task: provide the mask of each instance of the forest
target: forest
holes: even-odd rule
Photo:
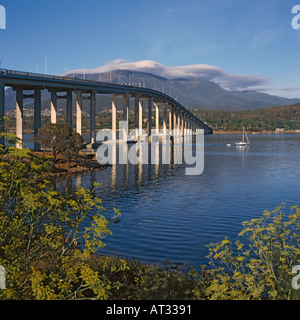
[[[196,114],[199,118],[210,126],[216,131],[239,131],[243,125],[249,132],[257,132],[274,131],[277,129],[285,129],[285,131],[294,130],[300,130],[300,104],[295,104],[290,106],[283,106],[270,108],[258,109],[250,111],[227,111],[215,110],[193,109],[192,112]]]

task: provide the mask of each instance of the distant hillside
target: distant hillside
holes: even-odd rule
[[[234,92],[226,90],[213,82],[201,79],[185,80],[181,79],[169,80],[163,77],[148,73],[125,70],[110,71],[112,72],[88,74],[85,75],[77,73],[67,74],[68,77],[75,78],[98,81],[129,85],[148,88],[163,92],[172,97],[188,108],[203,109],[213,109],[235,111],[250,110],[287,105],[292,105],[296,103],[300,103],[300,99],[290,99],[274,96],[259,92],[251,91]],[[103,95],[98,96],[96,104],[97,111],[111,107],[111,97]],[[9,88],[6,92],[6,109],[9,110],[15,108],[15,93]],[[43,108],[50,108],[50,94],[44,89],[42,96]],[[24,105],[30,108],[34,105],[31,99],[25,100]],[[59,107],[63,107],[66,102],[58,100]],[[84,110],[88,111],[88,102],[84,101]]]
[[[171,80],[149,73],[126,70],[117,70],[105,73],[86,74],[84,78],[91,80],[101,81],[114,83],[131,85],[149,88],[166,93],[184,105],[190,108],[230,110],[249,110],[286,105],[291,105],[296,103],[300,103],[300,99],[289,99],[270,95],[254,91],[233,92],[226,90],[215,83],[207,80],[199,79],[187,80],[179,79]],[[83,78],[84,74],[69,74],[70,77]]]
[[[249,131],[259,132],[266,131],[274,131],[278,128],[286,130],[300,130],[300,104],[296,104],[291,106],[284,106],[269,108],[246,111],[232,111],[210,110],[205,110],[195,109],[193,112],[215,130],[236,131],[240,131],[243,125]]]

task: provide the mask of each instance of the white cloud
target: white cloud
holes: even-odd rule
[[[247,89],[256,86],[264,85],[269,82],[269,79],[258,76],[233,74],[227,72],[217,67],[205,64],[169,67],[151,60],[145,60],[134,62],[120,59],[118,60],[110,61],[104,66],[98,68],[87,70],[80,69],[67,72],[70,73],[81,73],[85,72],[86,74],[103,73],[115,70],[127,70],[151,73],[169,79],[200,79],[209,80],[219,84],[221,87],[232,90]]]

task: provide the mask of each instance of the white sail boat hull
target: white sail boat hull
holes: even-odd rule
[[[244,142],[237,142],[236,141],[235,146],[246,146],[250,145],[250,143]]]
[[[240,146],[240,147],[244,146],[248,146],[250,145],[250,141],[249,140],[246,132],[244,126],[243,129],[243,140],[235,143],[235,146]]]

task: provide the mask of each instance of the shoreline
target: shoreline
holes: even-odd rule
[[[79,154],[75,159],[69,160],[66,159],[61,156],[58,156],[57,162],[53,164],[53,171],[46,173],[46,176],[50,178],[64,178],[70,175],[82,174],[94,171],[102,171],[108,168],[108,165],[102,165],[98,163],[96,159],[89,157],[83,153],[79,153]],[[30,151],[35,155],[43,159],[48,156],[48,158],[52,154],[46,151],[44,158],[44,151]]]
[[[265,130],[261,132],[254,131],[250,131],[246,133],[251,135],[265,134],[300,134],[300,130],[288,130],[280,132],[273,131],[269,131]],[[215,135],[219,135],[224,134],[224,135],[228,134],[241,134],[244,132],[242,131],[228,131],[218,130],[214,130],[213,134]]]

